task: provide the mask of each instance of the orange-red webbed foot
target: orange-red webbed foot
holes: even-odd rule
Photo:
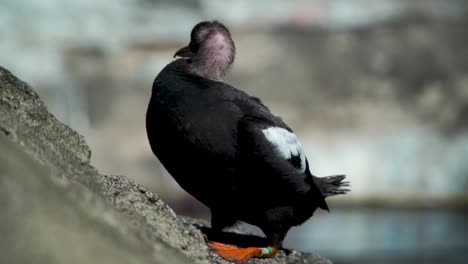
[[[274,256],[277,252],[277,248],[273,247],[262,248],[256,247],[241,248],[231,245],[229,245],[217,242],[210,242],[206,244],[214,251],[215,255],[216,254],[227,260],[233,261],[239,263],[246,263],[249,259],[259,257],[270,257]]]

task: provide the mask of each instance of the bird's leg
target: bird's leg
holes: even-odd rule
[[[208,242],[207,244],[214,252],[216,254],[227,260],[234,261],[238,263],[244,263],[248,261],[248,260],[252,258],[267,257],[267,258],[272,257],[278,252],[278,247],[273,246],[263,247],[253,247],[241,248],[231,245],[221,243],[217,242]]]
[[[231,245],[229,245],[217,242],[208,242],[207,244],[214,252],[216,254],[227,260],[234,261],[238,263],[243,263],[247,262],[250,258],[270,258],[276,255],[278,251],[279,246],[257,247],[253,247],[241,248]]]
[[[252,247],[242,248],[217,242],[208,242],[207,244],[214,252],[216,254],[227,260],[234,261],[238,263],[243,263],[247,262],[250,258],[270,258],[276,255],[286,233],[275,233],[268,236],[269,246],[265,247]]]
[[[217,237],[221,234],[223,229],[226,227],[231,226],[235,224],[236,220],[235,220],[227,214],[222,213],[222,211],[212,209],[211,211],[212,215],[211,220],[211,228],[206,231],[203,235],[206,241],[218,240],[217,239]]]
[[[236,246],[231,245],[212,241],[216,240],[221,233],[224,227],[230,226],[234,224],[236,220],[234,220],[226,214],[224,214],[219,210],[212,210],[211,227],[204,235],[207,240],[207,244],[215,254],[219,255],[225,259],[235,261],[239,263],[244,263],[249,259],[253,257],[258,257],[262,255],[262,250],[258,248],[240,248]]]

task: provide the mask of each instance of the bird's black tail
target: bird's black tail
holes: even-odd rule
[[[346,176],[344,175],[332,175],[334,176],[320,177],[313,176],[313,178],[314,182],[322,193],[323,197],[335,196],[336,195],[344,194],[348,193],[351,189],[345,188],[350,186],[348,181],[342,181],[344,180]]]

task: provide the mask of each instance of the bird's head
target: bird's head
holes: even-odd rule
[[[192,65],[194,70],[194,73],[206,78],[213,79],[221,79],[226,73],[234,61],[236,48],[229,31],[223,24],[217,21],[206,21],[198,23],[192,30],[190,42],[189,45],[180,49],[175,53],[174,57],[178,56],[179,57],[187,58]]]

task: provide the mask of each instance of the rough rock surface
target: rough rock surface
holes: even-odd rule
[[[208,251],[200,230],[209,224],[200,220],[178,217],[168,205],[156,194],[147,190],[126,177],[102,175],[89,164],[91,152],[82,136],[60,122],[48,112],[46,107],[29,85],[19,80],[0,66],[0,202],[3,214],[0,220],[0,254],[5,263],[187,263],[229,263]],[[282,249],[274,259],[255,259],[248,263],[332,263],[317,255]],[[245,231],[235,228],[226,233],[226,238],[240,244],[263,239],[250,235],[240,235]]]

